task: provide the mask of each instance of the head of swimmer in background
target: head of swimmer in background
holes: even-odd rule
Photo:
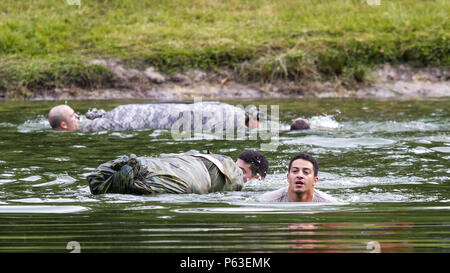
[[[267,174],[269,164],[265,156],[258,152],[253,150],[247,150],[238,155],[236,163],[243,172],[244,182],[254,179],[260,180],[264,179]]]
[[[78,128],[78,116],[75,112],[70,106],[66,105],[59,105],[52,108],[49,113],[49,122],[53,130],[62,131],[76,131]]]
[[[298,119],[293,119],[291,125],[290,129],[291,131],[300,130],[305,130],[310,129],[310,128],[309,124],[307,120],[303,118],[296,118]]]
[[[245,124],[247,128],[254,129],[260,128],[260,113],[256,111],[253,112],[255,113],[250,113],[246,112],[245,115]]]

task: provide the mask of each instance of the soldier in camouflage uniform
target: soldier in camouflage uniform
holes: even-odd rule
[[[170,154],[162,155],[157,158],[148,157],[124,156],[117,159],[100,165],[97,170],[87,177],[88,183],[92,194],[116,193],[129,194],[142,194],[173,193],[177,194],[190,193],[202,194],[220,191],[241,191],[244,182],[241,169],[234,163],[230,157],[216,154],[203,154],[193,151],[181,154]]]
[[[147,129],[171,129],[179,123],[180,125],[175,129],[190,130],[208,130],[212,132],[231,130],[244,130],[248,127],[253,128],[259,128],[259,123],[256,117],[252,114],[249,115],[241,108],[218,102],[200,102],[196,103],[157,103],[121,105],[109,112],[102,110],[97,110],[91,111],[86,114],[87,118],[92,120],[81,125],[81,130],[86,131],[92,131],[111,130],[115,131],[124,130]],[[72,131],[77,129],[78,125],[62,129],[60,120],[64,120],[64,116],[58,120],[49,114],[49,120],[54,130]],[[63,114],[73,112],[70,107],[66,106],[62,108],[69,108],[71,109],[61,113]],[[53,114],[55,108],[61,108],[61,106],[56,106],[49,112]]]

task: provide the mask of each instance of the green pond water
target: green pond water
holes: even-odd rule
[[[280,131],[274,151],[263,151],[270,163],[269,173],[264,182],[250,182],[239,192],[175,195],[167,194],[147,196],[112,194],[94,196],[89,191],[86,176],[101,164],[122,155],[156,156],[162,153],[180,153],[194,149],[200,151],[208,150],[235,158],[244,149],[258,149],[269,140],[244,138],[221,140],[205,134],[182,140],[174,139],[169,130],[152,130],[109,132],[85,132],[59,133],[51,130],[46,119],[49,108],[62,102],[0,102],[0,252],[70,252],[74,243],[76,251],[89,252],[360,252],[450,252],[450,98],[421,101],[327,99],[308,99],[237,101],[225,101],[232,104],[278,106],[281,124],[287,125],[292,118],[303,117],[309,118],[314,130],[293,133]],[[317,157],[320,167],[317,188],[340,199],[342,203],[260,203],[257,199],[262,193],[286,186],[287,165],[291,157],[298,152],[305,152]],[[80,115],[94,107],[109,110],[120,104],[143,103],[147,101],[114,100],[110,101],[72,101],[68,102]]]

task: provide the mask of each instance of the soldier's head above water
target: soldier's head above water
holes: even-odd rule
[[[75,112],[70,106],[66,105],[59,105],[52,108],[49,113],[49,122],[52,128],[52,129],[60,131],[76,131],[78,128],[78,116]]]
[[[243,172],[244,182],[254,179],[260,180],[264,179],[267,174],[268,168],[268,161],[265,156],[258,152],[253,150],[246,150],[238,155],[238,159],[237,159],[236,163]]]
[[[310,126],[307,120],[303,118],[297,118],[292,120],[290,130],[292,131],[301,130],[305,130],[310,129]]]
[[[264,113],[260,113],[252,108],[246,110],[227,104],[216,102],[205,102],[201,104],[195,103],[191,104],[181,103],[159,103],[131,104],[121,105],[108,112],[96,109],[88,112],[85,116],[93,121],[87,122],[83,122],[80,126],[82,131],[97,131],[104,130],[108,131],[148,129],[172,129],[181,122],[183,126],[184,130],[192,125],[196,126],[196,112],[200,116],[201,130],[225,131],[229,129],[238,130],[261,128],[260,119],[266,121]],[[63,131],[75,131],[79,128],[78,120],[78,116],[70,106],[66,105],[59,105],[52,108],[49,113],[49,123],[54,130]],[[303,118],[293,119],[290,130],[296,130],[309,129],[309,123]],[[184,120],[186,112],[191,119]],[[244,122],[245,117],[245,125],[240,121]]]
[[[219,128],[228,129],[228,125],[235,129],[254,128],[260,128],[259,115],[257,112],[251,114],[247,113],[241,108],[226,104],[217,102],[191,103],[172,103],[166,102],[162,103],[154,102],[156,103],[134,104],[121,105],[108,112],[101,109],[90,110],[85,116],[93,122],[84,122],[80,129],[84,131],[116,130],[153,129],[169,129],[181,122],[185,122],[185,115],[191,117],[191,113],[196,117],[201,116],[202,129],[206,130]],[[78,116],[73,109],[66,105],[59,105],[52,108],[49,113],[49,121],[52,128],[59,131],[74,131],[78,129]],[[245,127],[240,125],[241,118],[245,118]],[[188,119],[191,123],[185,126],[189,128],[193,120]]]

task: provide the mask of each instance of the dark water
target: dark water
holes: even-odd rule
[[[157,130],[88,133],[84,132],[60,133],[51,131],[45,117],[55,102],[0,102],[0,252],[72,252],[72,245],[81,252],[370,252],[450,252],[450,99],[418,101],[312,99],[308,100],[271,100],[251,101],[255,105],[278,105],[282,124],[289,124],[290,119],[302,116],[310,119],[314,130],[298,133],[280,132],[276,150],[264,152],[270,163],[269,175],[263,183],[250,182],[241,192],[205,194],[137,196],[131,195],[91,195],[85,177],[100,164],[122,155],[156,156],[162,153],[185,152],[192,149],[225,154],[235,158],[244,149],[260,149],[267,139],[248,139],[220,140],[206,134],[186,140],[175,140],[169,131]],[[286,186],[286,168],[290,158],[297,152],[308,152],[318,159],[320,166],[317,188],[341,200],[338,204],[293,203],[275,204],[259,203],[256,197],[265,192]],[[68,103],[81,115],[92,107],[108,109],[132,101],[78,101]],[[228,101],[232,104],[250,104],[250,102]]]

